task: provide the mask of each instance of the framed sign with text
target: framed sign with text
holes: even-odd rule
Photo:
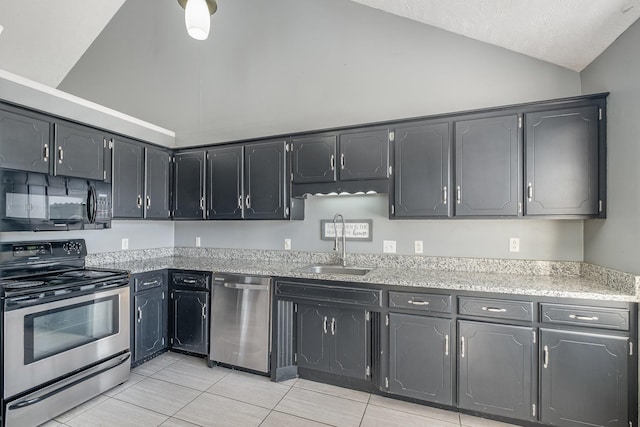
[[[372,220],[345,220],[345,224],[346,240],[351,241],[372,241]],[[337,232],[338,237],[342,238],[342,221],[337,221],[334,226],[333,220],[321,220],[321,240],[334,240]]]

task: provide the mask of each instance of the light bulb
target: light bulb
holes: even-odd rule
[[[206,0],[188,0],[185,9],[185,24],[189,35],[196,40],[204,40],[208,37],[210,29],[210,15]]]

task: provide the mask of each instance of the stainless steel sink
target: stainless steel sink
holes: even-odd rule
[[[360,276],[365,275],[370,272],[373,268],[351,267],[346,267],[338,265],[310,265],[297,269],[296,271],[304,273],[325,274],[333,274],[354,275],[358,275]]]

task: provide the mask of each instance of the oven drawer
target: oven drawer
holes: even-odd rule
[[[577,306],[553,304],[542,304],[542,323],[550,323],[610,329],[622,330],[626,331],[629,330],[630,318],[629,311],[624,309],[602,308],[583,306]]]
[[[210,273],[188,272],[174,271],[171,275],[171,282],[172,286],[178,286],[196,288],[200,288],[209,289],[209,283]]]
[[[458,311],[460,315],[465,315],[504,319],[517,320],[530,322],[534,320],[534,303],[529,301],[520,301],[480,298],[464,297],[460,297]]]
[[[136,274],[134,277],[134,291],[139,292],[144,291],[150,289],[158,288],[163,286],[165,281],[164,276],[162,272],[143,274]]]
[[[403,308],[430,312],[451,313],[451,296],[449,295],[430,294],[424,293],[401,292],[389,291],[389,308]]]

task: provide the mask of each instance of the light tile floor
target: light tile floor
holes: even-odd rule
[[[117,427],[166,426],[179,427],[210,426],[313,427],[317,426],[394,427],[428,426],[439,427],[507,427],[511,425],[384,397],[300,379],[279,383],[271,382],[268,378],[219,367],[207,368],[205,360],[174,353],[166,353],[132,370],[127,382],[59,416],[43,425],[47,427],[63,426],[82,427],[94,426]]]

